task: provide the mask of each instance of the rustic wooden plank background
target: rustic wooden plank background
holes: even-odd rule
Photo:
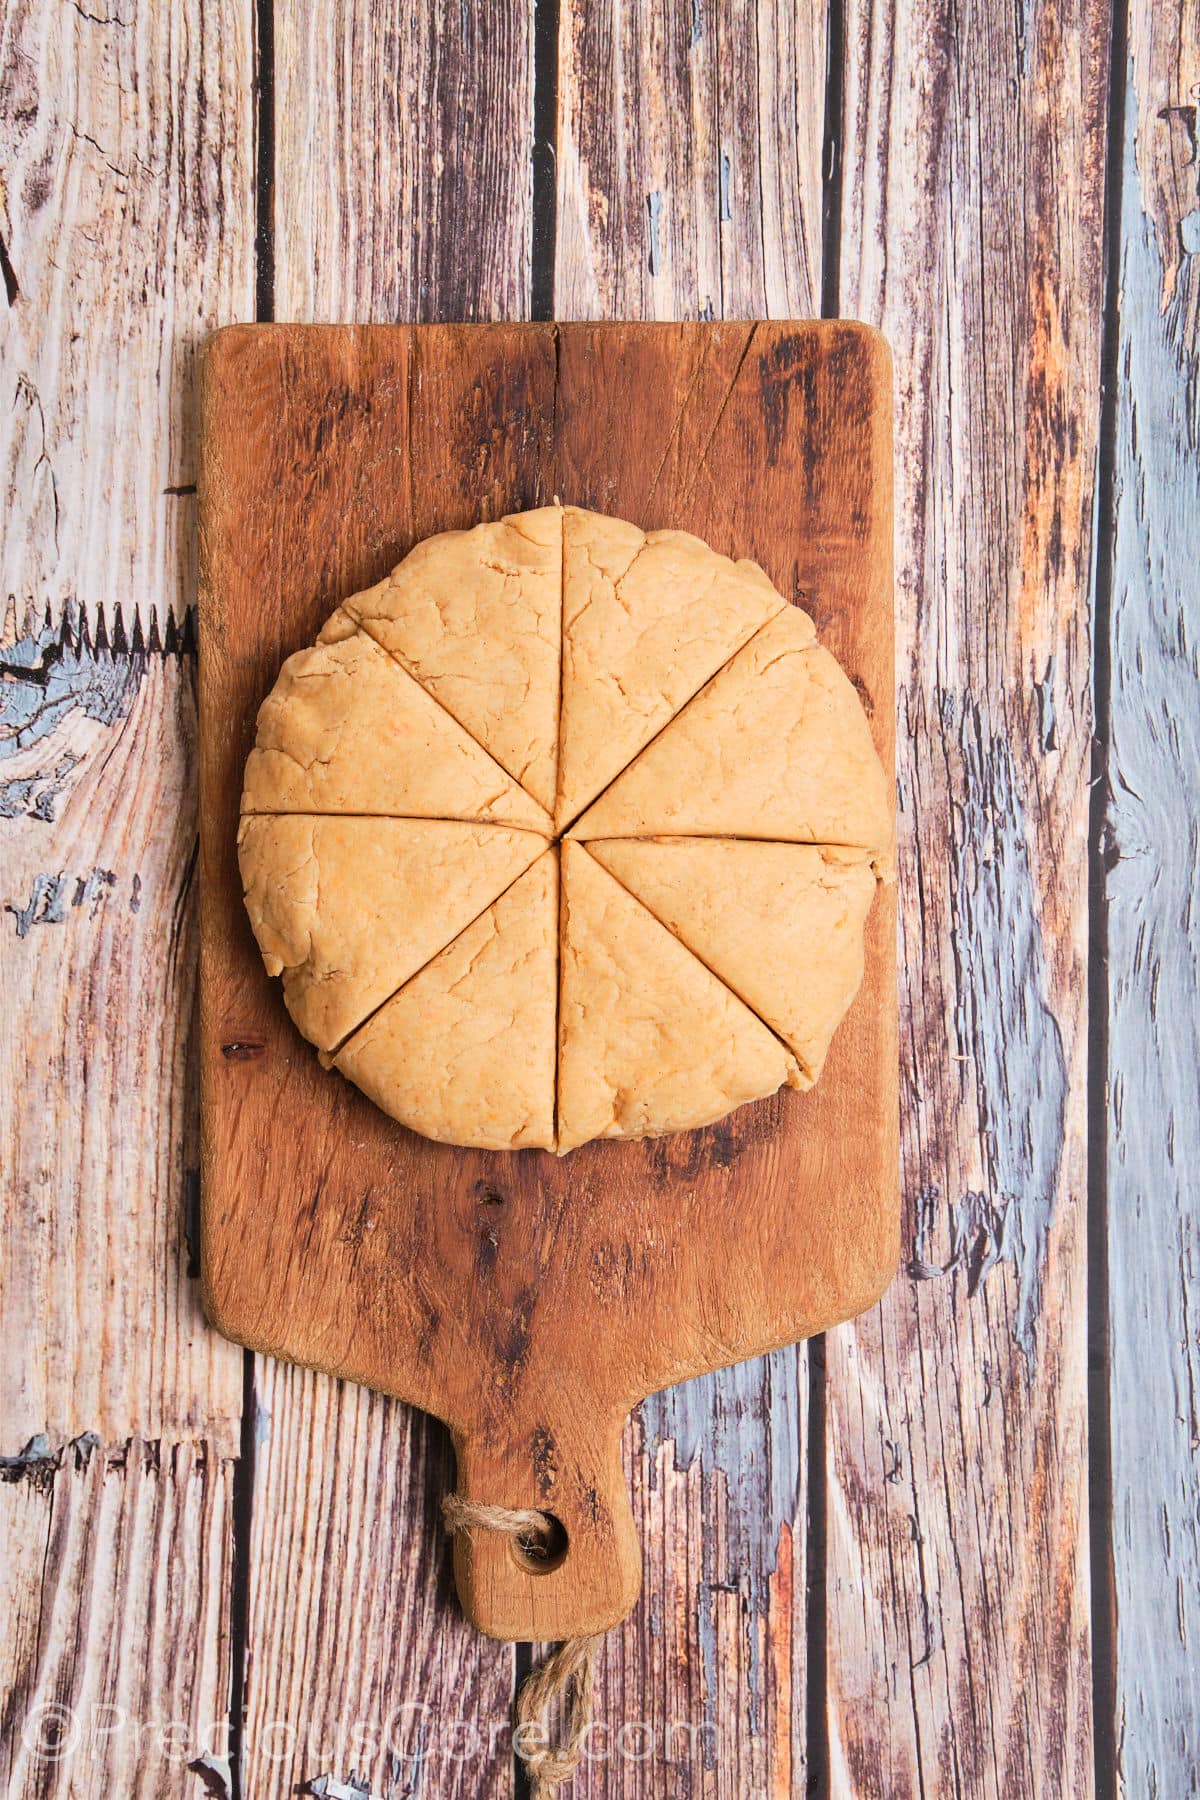
[[[1107,945],[1107,1103],[1096,1115],[1104,1129],[1111,1424],[1112,1560],[1116,1624],[1113,1731],[1128,1794],[1200,1793],[1200,1228],[1200,1190],[1194,1161],[1200,1108],[1200,933],[1195,898],[1200,882],[1200,631],[1197,620],[1200,543],[1200,13],[1193,0],[1179,16],[1149,0],[1135,0],[1129,15],[1124,127],[1111,150],[1119,235],[1113,246],[1114,353],[1110,402],[1115,443],[1108,603],[1097,620],[1107,708],[1107,800],[1100,846]]]
[[[0,232],[5,298],[1,332],[4,621],[0,649],[0,814],[4,957],[0,1004],[4,1364],[0,1379],[0,1453],[6,1457],[3,1532],[7,1619],[0,1783],[11,1793],[196,1790],[177,1749],[198,1755],[210,1724],[228,1712],[236,1490],[242,1404],[241,1356],[205,1327],[188,1239],[187,1183],[197,1161],[192,1016],[196,958],[194,737],[192,368],[203,333],[254,306],[254,58],[252,9],[241,0],[161,6],[30,4],[5,6],[0,34]]]
[[[0,226],[4,616],[0,644],[0,817],[4,1368],[0,1378],[5,1632],[0,1767],[9,1794],[520,1793],[504,1722],[531,1650],[483,1643],[458,1618],[435,1514],[451,1465],[441,1428],[376,1396],[236,1353],[198,1315],[193,1248],[194,727],[192,367],[199,337],[230,319],[859,315],[883,326],[896,349],[905,1267],[884,1304],[851,1329],[648,1402],[625,1442],[647,1557],[644,1601],[603,1652],[596,1754],[575,1785],[581,1795],[1182,1795],[1200,1793],[1200,1432],[1196,1206],[1200,719],[1195,570],[1200,563],[1200,11],[1195,0],[938,0],[746,0],[509,0],[453,10],[378,0],[5,0],[0,7]]]
[[[1099,416],[1103,216],[1109,17],[1093,0],[1024,10],[848,4],[839,307],[879,323],[892,340],[898,372],[897,612],[901,875],[902,1059],[902,1172],[909,1268],[875,1313],[829,1339],[828,1709],[834,1794],[892,1796],[933,1792],[1091,1794],[1093,1786],[1087,1460],[1087,882],[1091,737],[1089,572]]]

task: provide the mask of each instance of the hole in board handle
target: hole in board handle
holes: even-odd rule
[[[518,1567],[528,1573],[536,1575],[550,1574],[562,1566],[568,1551],[568,1534],[562,1522],[552,1513],[544,1512],[540,1515],[545,1523],[544,1532],[532,1532],[510,1540],[510,1552]]]

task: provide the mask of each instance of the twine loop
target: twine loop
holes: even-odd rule
[[[600,1637],[590,1636],[563,1641],[524,1681],[515,1704],[514,1746],[527,1767],[532,1800],[554,1800],[555,1790],[574,1775],[581,1759],[583,1738],[591,1717],[595,1656]],[[443,1500],[443,1515],[448,1532],[470,1535],[475,1528],[504,1533],[528,1556],[535,1557],[551,1548],[553,1528],[543,1513],[530,1509],[515,1509],[466,1500],[453,1493]],[[564,1704],[564,1741],[551,1745],[545,1717],[559,1700]]]

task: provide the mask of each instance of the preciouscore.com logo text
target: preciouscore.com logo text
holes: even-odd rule
[[[357,1719],[309,1730],[291,1720],[248,1720],[241,1734],[241,1756],[278,1764],[299,1758],[314,1771],[369,1768],[382,1761],[400,1777],[404,1769],[423,1762],[464,1762],[526,1757],[547,1745],[546,1729],[538,1723],[514,1726],[506,1719],[485,1720],[443,1716],[424,1702],[403,1702],[382,1721]],[[180,1719],[137,1719],[119,1705],[99,1703],[77,1710],[54,1702],[32,1706],[22,1723],[21,1744],[25,1755],[36,1764],[93,1761],[117,1751],[135,1754],[141,1767],[156,1760],[179,1768],[203,1760],[228,1760],[232,1731],[227,1717],[200,1729]],[[715,1758],[717,1729],[709,1722],[673,1721],[663,1724],[627,1719],[621,1722],[594,1719],[583,1731],[580,1748],[586,1763],[647,1762],[711,1767]],[[351,1792],[365,1800],[390,1800],[390,1785],[380,1790],[378,1777],[369,1797],[359,1782],[347,1789],[339,1782],[326,1792]]]

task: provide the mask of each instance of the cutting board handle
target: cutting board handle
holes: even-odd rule
[[[556,1640],[602,1632],[622,1620],[636,1602],[641,1580],[640,1549],[621,1463],[621,1420],[595,1418],[585,1428],[560,1432],[540,1424],[498,1440],[493,1434],[454,1433],[459,1496],[467,1502],[547,1512],[562,1528],[556,1552],[544,1567],[522,1553],[509,1534],[477,1527],[455,1534],[454,1562],[456,1585],[464,1612],[477,1629],[497,1639],[528,1641]]]

